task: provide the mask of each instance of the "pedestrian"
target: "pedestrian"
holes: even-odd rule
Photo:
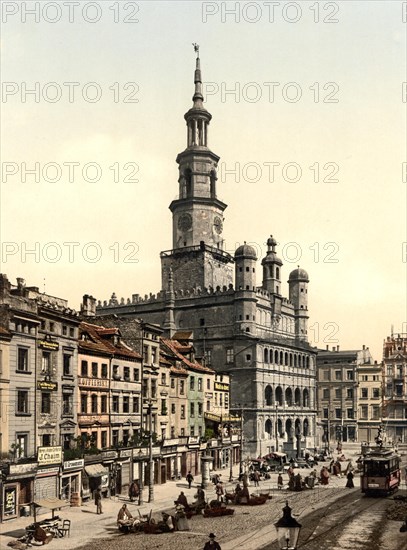
[[[253,475],[254,485],[255,486],[259,486],[260,475],[259,471],[256,470]]]
[[[321,484],[324,485],[328,485],[329,481],[329,475],[330,475],[328,470],[324,465],[321,469],[320,476]]]
[[[352,471],[350,469],[347,475],[347,480],[346,487],[349,488],[354,488],[354,484],[353,479],[354,476]]]
[[[102,508],[102,496],[101,487],[99,486],[95,492],[94,499],[94,500],[96,507],[96,512],[97,514],[101,514],[103,513]]]
[[[191,471],[189,471],[186,477],[186,481],[187,479],[189,489],[191,488],[192,480],[193,482],[194,478],[192,474],[191,475]]]
[[[129,497],[131,502],[133,502],[139,495],[139,486],[137,482],[135,481],[134,481],[130,484],[129,489]]]
[[[217,541],[215,541],[216,536],[215,535],[214,533],[211,533],[210,532],[209,537],[210,540],[206,542],[206,543],[203,550],[221,550],[221,547]]]
[[[223,485],[221,481],[219,481],[216,486],[215,491],[217,496],[217,500],[220,501],[222,501],[222,495],[224,494]]]
[[[278,476],[277,480],[277,484],[278,490],[282,490],[283,486],[283,478],[281,473],[279,473]]]
[[[186,497],[183,491],[181,491],[180,494],[175,502],[177,504],[181,505],[187,510],[189,509],[189,505]]]

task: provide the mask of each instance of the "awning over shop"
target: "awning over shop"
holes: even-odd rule
[[[52,510],[52,517],[54,517],[54,510],[70,506],[70,502],[68,501],[55,498],[48,498],[46,499],[40,499],[33,502],[34,508],[34,523],[36,520],[36,511],[38,507],[46,508]]]
[[[91,464],[93,465],[89,465],[85,466],[85,470],[86,474],[90,477],[100,477],[104,475],[108,475],[109,472],[108,469],[99,464]]]

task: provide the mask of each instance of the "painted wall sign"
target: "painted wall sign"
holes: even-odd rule
[[[56,446],[54,447],[38,447],[38,456],[37,458],[39,465],[57,464],[62,462],[62,446]]]
[[[229,384],[227,384],[219,382],[214,382],[214,390],[219,391],[229,391]]]
[[[38,347],[49,351],[54,351],[59,350],[59,343],[57,342],[50,341],[44,340],[40,340],[38,344]]]
[[[105,379],[96,379],[83,377],[79,377],[78,380],[78,385],[83,386],[97,387],[108,388],[109,384],[109,380]]]
[[[12,485],[14,486],[9,486],[5,487],[4,492],[4,508],[3,513],[4,517],[8,517],[15,516],[17,511],[17,485]]]
[[[84,459],[76,459],[78,460],[65,461],[63,464],[63,469],[66,470],[80,469],[84,467]]]
[[[57,382],[45,381],[38,381],[37,384],[37,389],[44,391],[57,391],[58,387],[58,383]]]

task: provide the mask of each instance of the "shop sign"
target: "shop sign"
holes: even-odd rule
[[[199,436],[195,437],[191,436],[188,439],[188,445],[199,445]]]
[[[42,468],[38,470],[36,478],[37,477],[43,477],[51,475],[57,475],[59,472],[59,468],[58,466],[56,467]]]
[[[228,392],[229,390],[229,384],[227,384],[219,382],[214,382],[214,390],[219,391],[224,391]]]
[[[175,438],[171,439],[164,439],[163,446],[163,447],[172,446],[177,446],[178,444],[178,438]]]
[[[62,462],[62,446],[56,446],[54,447],[38,447],[38,458],[37,458],[39,465],[57,464]]]
[[[58,388],[58,384],[57,382],[45,381],[38,381],[37,384],[37,389],[44,391],[56,391]]]
[[[50,341],[44,340],[40,340],[38,344],[38,347],[49,351],[55,351],[59,350],[59,343],[57,342]]]
[[[204,415],[205,418],[209,420],[211,420],[215,422],[220,422],[221,420],[221,418],[217,415],[209,412],[205,412]]]
[[[84,459],[76,459],[78,460],[66,461],[63,464],[63,469],[65,470],[82,469],[84,466]]]
[[[99,387],[104,388],[108,388],[109,382],[107,379],[98,379],[79,377],[78,380],[78,385],[82,386]]]
[[[120,451],[120,457],[122,458],[131,457],[132,455],[132,449],[127,449],[129,450],[124,450]]]
[[[34,474],[37,470],[38,464],[36,463],[28,463],[26,464],[10,464],[9,467],[9,475],[26,474]]]
[[[102,458],[103,460],[108,459],[116,459],[117,457],[117,452],[115,451],[105,451],[103,452],[102,453]]]
[[[17,498],[17,486],[15,485],[13,486],[9,486],[5,487],[4,492],[4,509],[3,513],[4,517],[9,517],[17,515],[16,514]]]

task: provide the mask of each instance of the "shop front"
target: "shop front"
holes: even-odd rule
[[[87,499],[93,498],[94,493],[98,487],[101,487],[102,494],[106,497],[109,496],[109,471],[106,467],[99,463],[85,465],[82,477],[82,499],[86,500]]]
[[[82,482],[82,471],[84,467],[84,459],[78,459],[64,462],[63,463],[60,492],[60,498],[71,501],[73,494],[80,494],[81,490]]]
[[[34,483],[34,492],[33,501],[59,498],[59,483],[62,461],[62,446],[55,446],[53,447],[38,447],[37,455],[38,469]]]
[[[9,464],[5,474],[5,478],[0,496],[0,506],[1,512],[0,517],[1,521],[15,518],[23,515],[27,516],[30,515],[30,505],[32,501],[34,489],[34,479],[36,475],[38,467],[38,462],[33,463],[19,464]]]
[[[116,464],[117,466],[117,472],[116,491],[120,494],[128,494],[129,487],[133,479],[132,476],[132,457],[133,449],[124,449],[119,451],[119,457]]]

